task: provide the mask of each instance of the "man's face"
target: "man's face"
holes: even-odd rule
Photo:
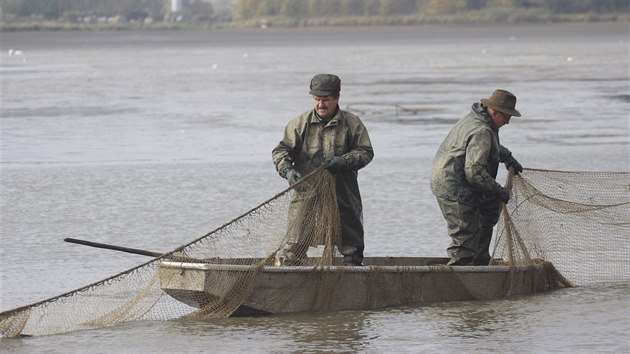
[[[510,115],[503,113],[499,111],[495,110],[492,109],[491,112],[490,112],[496,127],[499,128],[507,124],[509,124],[511,117]]]
[[[320,117],[324,119],[329,120],[334,114],[340,97],[324,96],[313,96],[314,100],[314,108]]]

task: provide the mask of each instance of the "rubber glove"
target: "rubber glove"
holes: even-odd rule
[[[333,157],[325,161],[323,165],[327,169],[332,173],[336,173],[344,169],[347,163],[345,159],[339,156],[333,156]]]
[[[501,187],[498,192],[498,198],[505,204],[507,204],[510,198],[510,194],[508,190],[505,188]]]
[[[290,186],[298,182],[298,180],[302,178],[302,176],[298,171],[293,168],[291,168],[287,170],[286,174],[286,178],[288,181]]]
[[[505,165],[508,170],[512,167],[514,168],[514,173],[517,174],[522,173],[523,169],[522,165],[510,154],[504,161]]]

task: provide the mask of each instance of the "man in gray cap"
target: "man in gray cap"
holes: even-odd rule
[[[314,109],[305,112],[291,120],[285,128],[283,138],[272,152],[272,159],[280,176],[287,179],[291,186],[302,177],[323,165],[335,176],[337,199],[341,222],[341,246],[339,250],[344,256],[344,265],[362,265],[364,246],[364,231],[362,221],[362,204],[357,180],[358,170],[366,166],[372,159],[374,154],[368,132],[361,120],[354,114],[341,110],[338,104],[341,87],[341,82],[338,76],[330,74],[317,74],[311,80],[309,93],[314,97]],[[285,263],[300,264],[306,257],[306,248],[294,237],[284,249]]]
[[[489,248],[493,228],[499,220],[501,202],[508,203],[510,197],[509,192],[496,181],[499,162],[504,163],[507,169],[513,168],[515,173],[520,173],[523,169],[521,165],[512,155],[510,151],[499,143],[499,130],[503,125],[508,124],[512,116],[521,117],[520,113],[515,109],[516,97],[510,92],[498,88],[490,97],[472,105],[472,110],[454,126],[437,151],[431,171],[431,189],[437,200],[448,227],[448,232],[452,240],[447,252],[450,258],[449,265],[487,265],[490,260]]]

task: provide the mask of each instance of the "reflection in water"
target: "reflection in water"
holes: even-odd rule
[[[454,304],[440,304],[435,306],[441,310],[437,313],[449,323],[448,330],[451,335],[455,335],[462,338],[482,338],[502,328],[505,330],[505,325],[508,325],[511,320],[512,314],[504,312],[499,312],[499,308],[496,304],[501,301],[490,301],[492,302],[482,301],[476,302],[472,304],[464,304],[458,303]]]
[[[234,348],[234,343],[228,344],[229,338],[239,339],[246,338],[255,341],[259,344],[258,349],[265,351],[267,347],[284,348],[283,352],[306,352],[320,352],[353,353],[365,351],[369,346],[369,340],[366,336],[364,330],[366,313],[358,311],[345,311],[343,312],[307,314],[275,315],[246,318],[235,318],[187,321],[172,321],[170,325],[172,329],[184,335],[201,337],[216,336],[223,342],[216,348]]]
[[[613,351],[628,351],[630,344],[625,339],[630,332],[630,284],[619,284],[611,287],[558,289],[548,293],[528,296],[520,296],[494,301],[470,301],[439,303],[421,307],[406,307],[368,313],[365,320],[367,338],[374,332],[379,335],[370,342],[370,348],[385,348],[405,340],[410,342],[408,349],[437,352],[525,352],[529,353],[548,352],[593,352],[593,348],[605,347]]]

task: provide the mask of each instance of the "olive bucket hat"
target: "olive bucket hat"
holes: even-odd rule
[[[336,96],[339,94],[341,87],[341,81],[339,77],[335,75],[329,74],[316,74],[312,79],[310,85],[310,90],[309,94],[316,96],[326,97],[327,96]]]
[[[480,100],[481,104],[485,106],[509,115],[517,117],[520,117],[521,115],[519,111],[515,109],[516,101],[517,100],[515,95],[505,90],[497,89],[493,93],[489,98]]]

